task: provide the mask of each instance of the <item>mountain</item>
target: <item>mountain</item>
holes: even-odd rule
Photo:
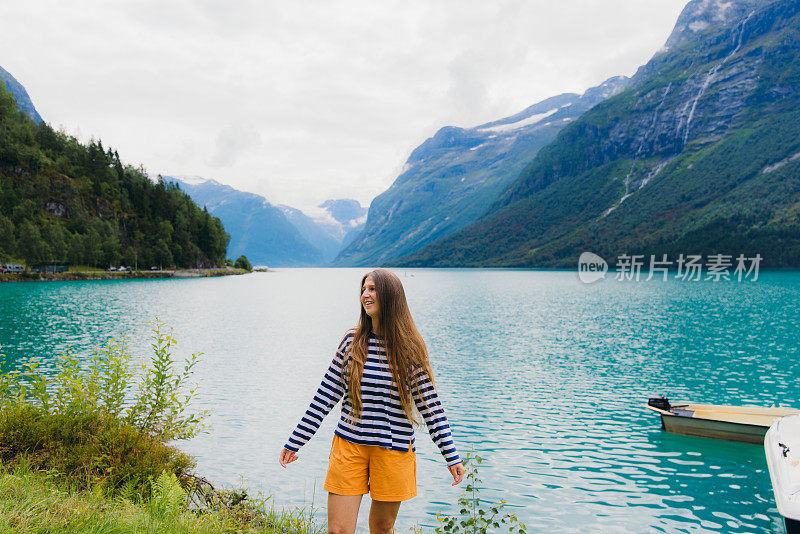
[[[178,177],[164,176],[164,180],[176,183],[197,203],[206,207],[209,212],[220,219],[231,236],[228,255],[232,260],[244,254],[254,265],[285,266],[305,266],[318,265],[323,262],[322,252],[310,243],[287,218],[281,208],[272,204],[263,197],[256,194],[240,191],[211,179],[195,177]]]
[[[672,261],[679,254],[761,254],[764,266],[800,266],[800,27],[800,4],[795,0],[691,0],[683,10],[664,48],[636,73],[625,90],[599,104],[563,129],[552,143],[541,150],[479,219],[456,233],[394,263],[407,266],[575,266],[580,252],[591,251],[611,261],[623,254],[668,254]]]
[[[329,199],[318,206],[321,212],[319,216],[312,217],[298,209],[283,205],[278,206],[287,218],[309,242],[322,251],[324,263],[328,263],[363,230],[366,210],[358,201],[350,199]]]
[[[341,243],[328,229],[321,225],[314,219],[299,209],[285,205],[276,205],[287,219],[297,230],[303,238],[321,252],[321,263],[328,263],[341,249]]]
[[[494,199],[517,177],[524,166],[544,146],[553,140],[559,131],[586,111],[624,88],[628,80],[624,77],[614,77],[582,94],[564,94],[546,99],[512,116],[472,128],[444,127],[412,152],[403,170],[391,187],[372,201],[363,233],[335,259],[334,265],[354,265],[381,264],[395,260],[464,227],[483,213]]]
[[[170,184],[152,182],[141,169],[122,163],[117,151],[104,148],[100,140],[83,145],[73,137],[53,130],[47,123],[35,121],[22,111],[4,84],[0,84],[0,262],[24,260],[27,265],[67,261],[75,265],[92,266],[127,265],[147,268],[153,265],[187,267],[210,267],[224,262],[228,236],[219,220],[200,208],[186,195]]]
[[[19,108],[30,116],[35,121],[38,123],[42,122],[42,118],[35,108],[25,88],[7,71],[0,67],[0,79],[2,79],[7,89],[11,94]]]

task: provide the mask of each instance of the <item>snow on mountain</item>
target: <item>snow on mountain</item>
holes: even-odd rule
[[[526,118],[516,122],[487,127],[479,127],[479,131],[505,132],[518,129],[526,126],[535,124],[557,112],[561,108],[554,108],[544,113],[532,115]]]

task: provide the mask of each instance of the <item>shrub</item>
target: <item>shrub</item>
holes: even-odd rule
[[[434,530],[438,534],[451,534],[458,533],[485,534],[489,532],[496,532],[501,525],[505,526],[510,533],[526,534],[527,529],[524,523],[519,522],[515,514],[508,513],[503,511],[506,501],[502,500],[498,503],[482,500],[478,497],[479,491],[477,484],[483,481],[478,477],[478,467],[484,459],[478,455],[467,454],[464,463],[466,470],[466,493],[459,498],[458,504],[460,508],[458,516],[450,516],[437,513],[437,518],[442,525]]]
[[[165,472],[184,478],[194,464],[190,457],[167,445],[166,441],[191,438],[203,429],[202,422],[208,413],[187,413],[189,405],[196,395],[196,386],[189,385],[199,354],[194,354],[184,362],[183,371],[177,370],[170,349],[176,342],[171,332],[167,332],[164,323],[156,319],[152,337],[153,354],[148,364],[143,365],[138,376],[131,370],[129,350],[125,341],[110,340],[105,346],[95,349],[88,358],[81,359],[68,352],[59,356],[54,375],[40,371],[37,361],[30,361],[20,369],[0,373],[0,456],[5,462],[26,456],[41,469],[53,470],[81,487],[100,485],[115,493],[122,489],[147,497],[152,481]],[[129,391],[136,391],[132,398],[125,396]]]
[[[123,418],[146,432],[164,441],[190,439],[203,429],[202,420],[209,416],[206,411],[195,414],[186,412],[192,400],[196,397],[197,385],[188,386],[193,374],[193,370],[201,354],[192,354],[184,363],[183,371],[176,373],[170,349],[177,342],[171,333],[163,332],[165,324],[157,319],[156,326],[153,330],[153,354],[150,367],[144,367],[135,401]],[[120,377],[127,376],[124,370],[113,370]]]
[[[130,368],[131,355],[124,340],[112,340],[83,359],[68,352],[58,358],[55,373],[42,372],[36,360],[0,375],[0,530],[5,532],[6,521],[36,525],[43,532],[103,531],[106,525],[115,525],[115,532],[213,532],[246,531],[318,534],[323,530],[314,520],[315,508],[277,511],[269,505],[272,498],[250,497],[245,490],[216,489],[205,479],[190,472],[194,466],[193,458],[166,444],[168,440],[188,438],[203,430],[202,421],[208,413],[187,414],[188,406],[195,396],[196,386],[189,386],[198,353],[185,360],[182,370],[176,368],[170,350],[176,342],[171,332],[167,333],[163,322],[156,319],[150,361],[136,374]],[[74,506],[82,508],[78,512],[64,509]],[[19,498],[25,502],[20,506],[14,504]],[[38,504],[28,505],[33,497]]]
[[[100,486],[109,494],[122,494],[129,498],[137,497],[143,499],[149,496],[151,482],[165,472],[184,478],[195,465],[190,457],[102,410],[47,413],[40,407],[29,404],[12,404],[4,407],[0,413],[0,457],[4,463],[13,463],[24,458],[36,469],[50,472],[74,487],[82,489]]]
[[[202,422],[209,414],[205,411],[198,413],[186,413],[191,402],[196,396],[197,384],[189,385],[199,354],[193,354],[185,360],[183,371],[176,371],[170,348],[177,343],[171,331],[167,332],[165,323],[157,319],[151,335],[153,352],[149,364],[143,364],[138,377],[138,391],[132,399],[126,399],[126,393],[133,389],[137,378],[130,368],[131,355],[125,340],[109,340],[105,346],[97,348],[86,358],[79,358],[68,351],[57,358],[57,372],[53,377],[39,370],[39,364],[34,359],[23,365],[21,370],[14,370],[0,374],[0,407],[10,404],[33,404],[47,413],[65,413],[103,411],[116,417],[161,441],[189,439],[204,429]]]
[[[242,269],[249,271],[252,271],[252,266],[249,260],[242,254],[236,261],[234,265],[235,268]]]

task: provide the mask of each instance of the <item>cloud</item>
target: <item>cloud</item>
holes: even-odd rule
[[[615,74],[631,74],[663,45],[686,0],[500,0],[493,2],[470,0],[305,1],[301,2],[240,0],[222,3],[205,0],[83,0],[80,9],[58,0],[0,3],[0,46],[3,66],[23,83],[44,119],[86,139],[93,136],[118,149],[124,161],[143,165],[152,173],[207,176],[241,189],[260,193],[276,202],[308,208],[332,197],[353,197],[365,205],[393,181],[411,150],[444,125],[471,126],[515,113],[540,100],[561,92],[580,92]]]
[[[239,155],[249,150],[258,148],[261,144],[261,139],[260,134],[257,128],[250,124],[233,124],[233,123],[220,130],[216,138],[215,151],[207,163],[213,167],[230,167],[235,163]]]
[[[462,53],[449,62],[447,70],[450,76],[447,100],[452,110],[452,115],[459,118],[462,122],[470,123],[478,121],[488,106],[488,93],[485,81],[479,74],[480,70],[479,66],[473,57],[467,53]]]

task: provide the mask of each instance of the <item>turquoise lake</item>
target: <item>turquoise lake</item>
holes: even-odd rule
[[[712,403],[800,406],[800,272],[762,272],[756,282],[643,281],[580,283],[576,272],[515,270],[399,270],[414,318],[428,346],[439,390],[461,454],[474,450],[483,457],[481,498],[508,501],[508,507],[535,532],[782,532],[762,447],[666,434],[657,417],[643,407],[650,395]],[[285,471],[277,462],[278,452],[306,408],[345,331],[358,320],[360,278],[368,269],[281,269],[274,272],[206,279],[9,283],[0,285],[0,342],[10,365],[36,355],[46,364],[68,347],[81,354],[110,337],[127,336],[137,361],[149,357],[150,321],[158,317],[175,330],[177,357],[200,351],[198,408],[211,410],[211,432],[178,446],[198,458],[198,473],[226,485],[243,485],[274,495],[276,506],[319,506],[318,521],[324,521],[327,495],[322,488],[339,405]],[[464,487],[451,487],[452,479],[424,427],[417,430],[418,497],[402,505],[396,530],[406,533],[412,525],[436,526],[436,512],[452,513]],[[366,533],[369,498],[365,496],[359,516],[359,530]]]

